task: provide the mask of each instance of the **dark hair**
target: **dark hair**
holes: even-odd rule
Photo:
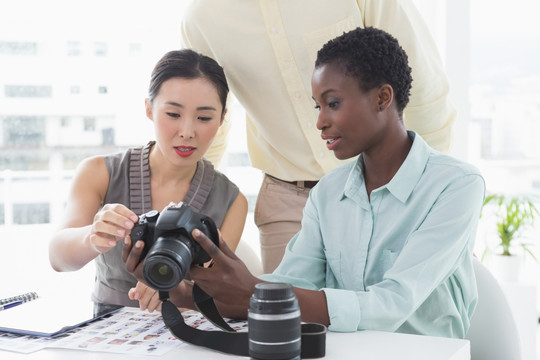
[[[315,66],[317,68],[326,64],[335,63],[344,66],[347,75],[357,78],[361,91],[368,91],[384,84],[389,84],[393,89],[398,111],[401,115],[403,110],[409,101],[412,80],[411,69],[408,64],[408,57],[395,38],[382,30],[368,27],[354,29],[328,42],[318,51]]]
[[[161,58],[155,66],[152,72],[149,88],[148,98],[150,102],[156,97],[162,84],[166,81],[172,78],[182,78],[189,79],[204,78],[210,81],[215,87],[218,93],[224,112],[226,105],[227,97],[229,90],[226,78],[222,67],[214,60],[193,50],[186,49],[174,50],[167,53]]]

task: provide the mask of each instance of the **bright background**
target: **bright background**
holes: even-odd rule
[[[10,295],[14,291],[40,290],[46,292],[67,292],[68,296],[87,296],[91,291],[93,279],[93,263],[76,273],[53,273],[48,264],[48,239],[61,213],[72,171],[78,162],[86,156],[106,153],[146,143],[153,130],[144,113],[144,100],[151,70],[156,62],[166,51],[180,47],[180,19],[188,1],[176,0],[101,0],[87,1],[53,0],[0,0],[0,272],[0,297]],[[454,130],[452,154],[478,166],[484,174],[488,191],[540,196],[540,88],[540,22],[536,19],[540,9],[540,0],[415,0],[436,41],[451,83],[452,99],[459,113]],[[259,171],[250,167],[246,146],[242,108],[236,103],[230,111],[232,128],[227,151],[220,169],[238,184],[250,202],[250,212],[243,238],[258,252],[257,231],[253,223],[252,212],[261,176]],[[477,245],[479,254],[493,237],[491,224],[481,221]],[[538,265],[528,259],[522,281],[538,284]],[[538,225],[529,235],[536,245],[540,239],[540,230]]]

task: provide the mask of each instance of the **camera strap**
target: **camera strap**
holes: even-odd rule
[[[203,316],[213,324],[224,331],[205,331],[194,328],[186,324],[182,315],[176,306],[168,301],[169,296],[168,292],[159,292],[160,299],[162,302],[162,314],[164,322],[171,333],[177,338],[183,341],[196,345],[204,347],[224,353],[241,356],[249,356],[249,338],[247,332],[237,332],[228,325],[222,317],[217,308],[213,299],[195,284],[193,285],[193,298],[196,306]],[[301,330],[301,358],[309,359],[325,357],[326,339],[326,328],[324,325],[312,323],[303,323]]]

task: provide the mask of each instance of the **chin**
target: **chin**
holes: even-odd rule
[[[346,160],[351,158],[353,157],[355,157],[347,154],[338,153],[334,152],[334,156],[339,160]]]

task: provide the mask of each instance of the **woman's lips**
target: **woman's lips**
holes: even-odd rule
[[[177,146],[179,147],[174,147],[175,152],[180,156],[183,157],[188,157],[193,154],[193,153],[196,149],[195,147],[187,146]]]
[[[326,145],[329,150],[333,150],[338,144],[341,140],[341,137],[323,137],[323,140],[326,140]]]

